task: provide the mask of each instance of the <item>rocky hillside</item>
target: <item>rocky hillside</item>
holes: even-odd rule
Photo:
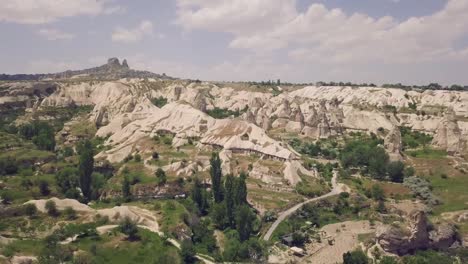
[[[118,58],[110,58],[107,63],[101,66],[82,70],[70,70],[58,73],[42,74],[16,74],[10,75],[4,74],[0,74],[0,80],[13,81],[30,81],[53,80],[73,78],[86,78],[112,80],[123,78],[151,78],[174,79],[164,74],[156,74],[151,72],[134,70],[130,68],[125,58],[121,64]]]

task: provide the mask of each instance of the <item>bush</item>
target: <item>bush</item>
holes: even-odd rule
[[[167,100],[167,99],[161,96],[160,97],[151,99],[151,102],[156,106],[159,108],[161,108],[165,105],[166,105],[168,101]]]
[[[26,124],[19,127],[18,133],[25,139],[32,140],[35,145],[41,150],[46,150],[53,151],[55,148],[55,136],[54,129],[47,122],[41,121],[33,121],[32,123]]]
[[[167,180],[166,173],[160,168],[159,167],[155,173],[155,177],[156,175],[158,185],[163,185],[165,184]]]
[[[132,241],[139,240],[138,230],[137,226],[129,217],[125,217],[123,221],[121,222],[119,226],[119,230],[124,234],[128,236],[128,240]]]
[[[390,162],[387,167],[387,171],[391,181],[400,183],[403,182],[405,166],[402,161],[396,161],[394,162]]]
[[[7,191],[3,192],[0,196],[0,197],[2,204],[10,204],[13,200],[13,196],[10,191]]]
[[[369,260],[364,252],[360,250],[356,250],[354,251],[345,253],[344,255],[343,253],[343,264],[368,264],[369,262]]]
[[[141,162],[141,155],[140,154],[136,154],[134,157],[135,162]]]
[[[221,108],[215,107],[215,108],[211,110],[207,110],[206,113],[212,117],[216,119],[222,119],[227,118],[231,116],[237,117],[241,115],[243,111],[238,111],[240,110],[233,111],[226,108]]]
[[[155,151],[152,153],[152,157],[154,160],[158,160],[159,158],[159,153]]]
[[[26,204],[24,208],[25,214],[31,217],[37,214],[37,208],[35,204]]]
[[[75,220],[77,218],[77,214],[75,210],[71,207],[66,207],[64,211],[64,214],[68,220]]]
[[[17,173],[18,171],[18,167],[17,162],[14,158],[7,156],[9,157],[1,158],[0,159],[0,175],[12,175]]]
[[[39,182],[39,189],[42,196],[46,196],[50,194],[49,183],[47,181],[43,180],[42,180],[40,181]]]
[[[422,178],[414,176],[410,177],[405,178],[403,184],[411,190],[414,196],[421,198],[426,204],[433,205],[437,205],[441,203],[440,199],[434,195],[433,194],[431,190],[431,186],[429,182],[426,180]]]
[[[79,185],[79,174],[77,169],[73,167],[65,167],[57,172],[55,176],[56,182],[61,192],[64,194],[73,189],[76,189]]]
[[[192,241],[188,239],[185,239],[181,244],[181,255],[184,261],[184,263],[194,263],[195,261],[195,249],[194,249]]]
[[[50,200],[48,200],[45,205],[45,210],[46,208],[47,212],[50,216],[57,217],[59,214],[59,212],[54,201]]]
[[[372,187],[371,191],[371,195],[374,200],[379,201],[383,201],[385,199],[385,195],[383,190],[381,186],[377,184],[374,184]]]

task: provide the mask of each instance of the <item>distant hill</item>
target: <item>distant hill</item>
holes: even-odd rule
[[[131,70],[125,58],[121,64],[118,58],[109,58],[107,64],[100,66],[82,70],[70,70],[58,73],[42,74],[15,74],[11,75],[7,74],[0,74],[0,80],[13,81],[35,81],[51,79],[55,80],[62,79],[85,77],[96,79],[104,79],[108,80],[110,79],[133,78],[149,78],[172,79],[176,79],[162,74],[158,74],[147,71]]]

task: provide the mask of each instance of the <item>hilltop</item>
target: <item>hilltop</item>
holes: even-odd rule
[[[107,63],[101,66],[91,68],[82,70],[70,70],[58,73],[38,74],[16,74],[10,75],[4,74],[0,74],[0,80],[9,81],[30,81],[53,80],[62,80],[72,78],[86,78],[91,79],[112,80],[124,78],[149,78],[174,79],[164,74],[158,74],[147,71],[132,70],[129,66],[126,59],[124,59],[121,64],[118,58],[109,58]]]

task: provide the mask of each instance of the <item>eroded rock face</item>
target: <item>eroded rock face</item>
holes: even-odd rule
[[[401,133],[398,127],[396,127],[390,131],[387,135],[384,140],[384,146],[387,151],[389,155],[391,160],[393,161],[402,159],[402,155],[401,154],[402,148]]]
[[[455,118],[455,114],[452,110],[447,111],[437,127],[433,140],[432,144],[437,147],[443,149],[447,150],[448,154],[456,154],[460,152],[462,143],[461,136],[461,131],[457,123]]]
[[[457,234],[454,226],[447,224],[442,224],[434,228],[434,230],[430,230],[431,227],[424,211],[414,211],[409,215],[407,223],[395,223],[390,226],[378,229],[376,235],[378,242],[383,249],[388,252],[400,255],[408,254],[417,250],[434,249],[445,249],[453,245],[457,240]]]

